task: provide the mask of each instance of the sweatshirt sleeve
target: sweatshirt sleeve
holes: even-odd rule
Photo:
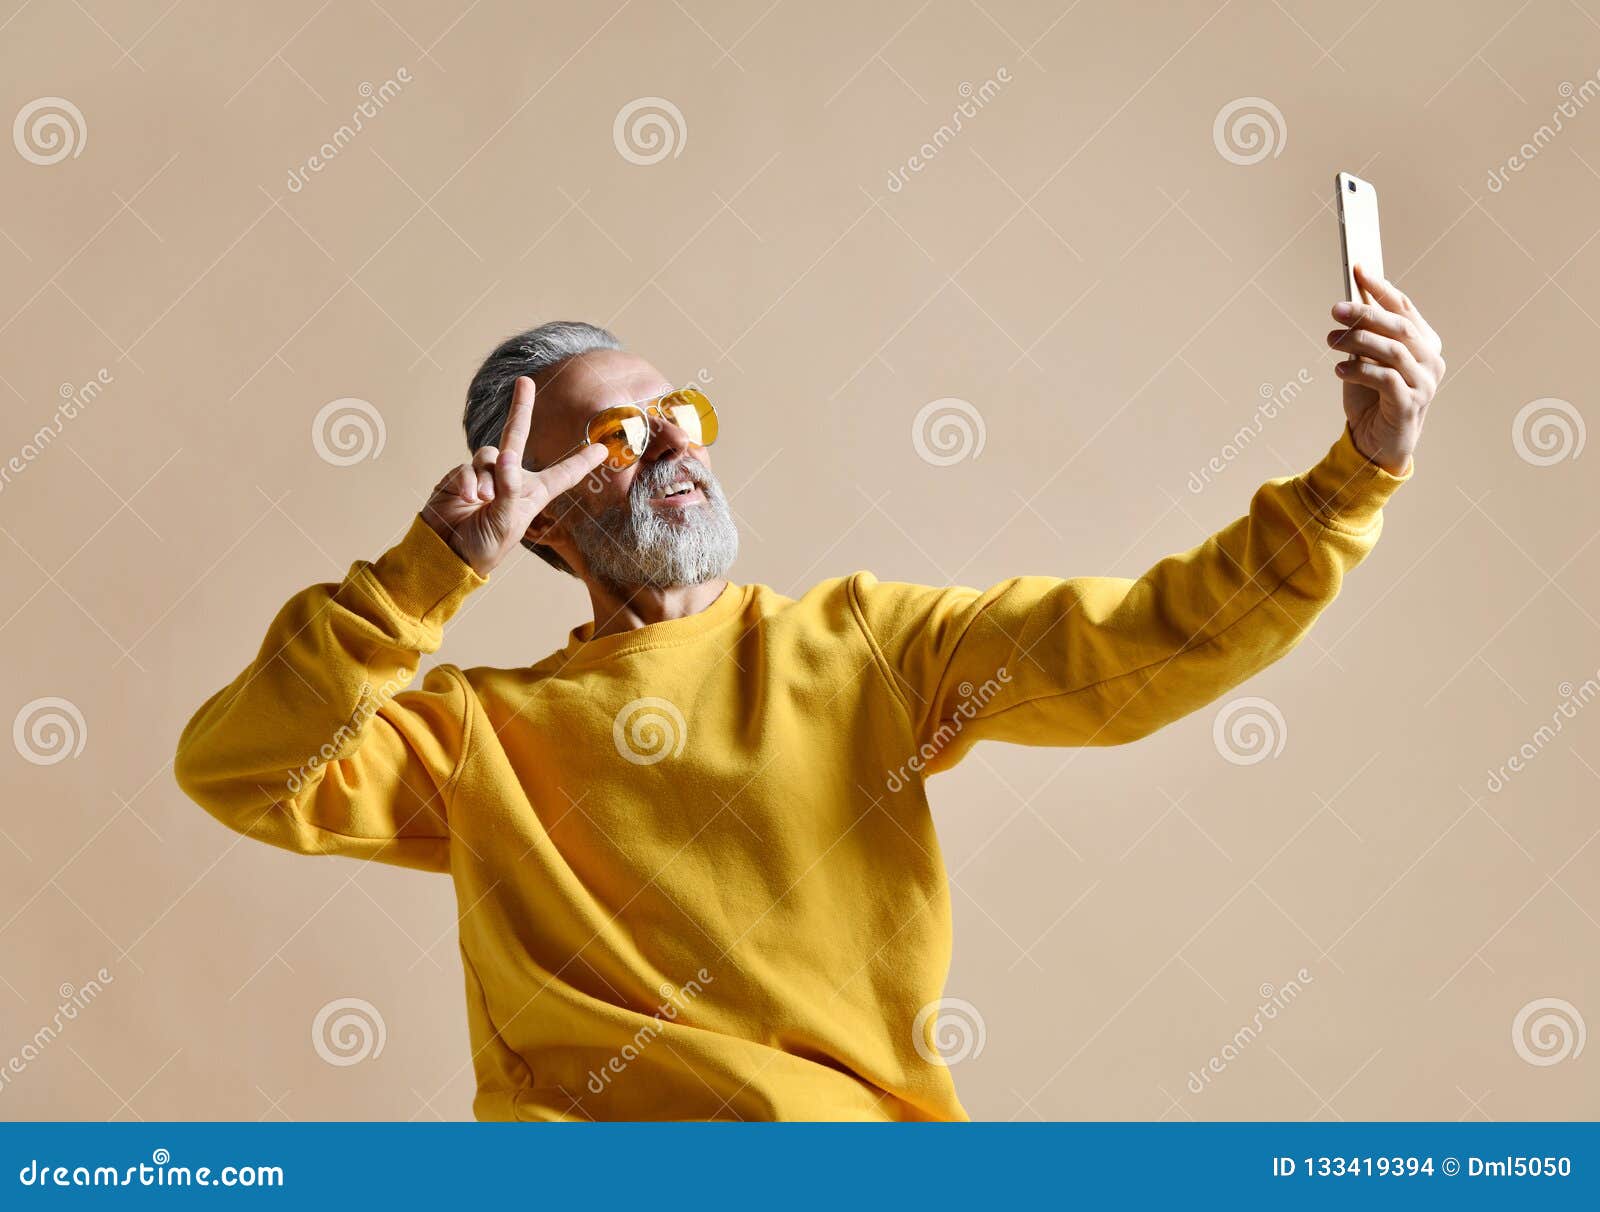
[[[255,659],[236,679],[201,706],[180,737],[174,771],[182,789],[218,820],[240,833],[304,854],[339,854],[435,871],[449,870],[448,793],[466,748],[469,716],[465,679],[450,666],[432,669],[417,689],[405,690],[423,655],[439,648],[444,624],[483,580],[418,517],[402,540],[375,562],[356,562],[341,583],[315,586],[296,595],[277,614]]]
[[[1344,576],[1366,556],[1380,536],[1383,505],[1414,468],[1397,477],[1366,459],[1345,431],[1323,459],[1303,475],[1271,480],[1256,491],[1248,512],[1192,550],[1165,557],[1136,580],[1108,577],[1024,577],[1007,580],[985,591],[880,583],[864,572],[850,581],[853,611],[911,722],[920,768],[930,773],[951,767],[979,739],[1057,746],[1114,745],[1139,739],[1222,695],[1291,650],[1338,593]]]

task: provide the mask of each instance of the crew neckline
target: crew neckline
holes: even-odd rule
[[[673,645],[700,637],[740,613],[751,589],[729,581],[716,599],[700,612],[590,639],[594,624],[592,620],[572,629],[562,653],[568,662],[601,660],[628,651]]]

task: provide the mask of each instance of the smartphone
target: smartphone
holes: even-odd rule
[[[1384,276],[1383,268],[1377,193],[1372,184],[1349,173],[1340,172],[1336,175],[1337,209],[1339,218],[1346,299],[1350,302],[1371,302],[1357,286],[1352,268],[1358,265],[1373,276]]]

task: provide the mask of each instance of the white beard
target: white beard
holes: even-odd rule
[[[614,589],[657,588],[696,585],[727,575],[738,552],[738,533],[725,497],[713,472],[695,458],[683,457],[667,463],[658,462],[640,468],[631,485],[627,503],[615,505],[594,516],[579,507],[572,514],[574,540],[590,573]],[[706,498],[705,503],[676,509],[676,520],[663,515],[650,502],[670,485],[686,479],[694,482]]]

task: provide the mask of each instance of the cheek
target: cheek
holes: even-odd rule
[[[578,507],[591,516],[597,515],[616,506],[626,505],[635,474],[633,467],[616,472],[602,464],[589,478],[575,495]]]

